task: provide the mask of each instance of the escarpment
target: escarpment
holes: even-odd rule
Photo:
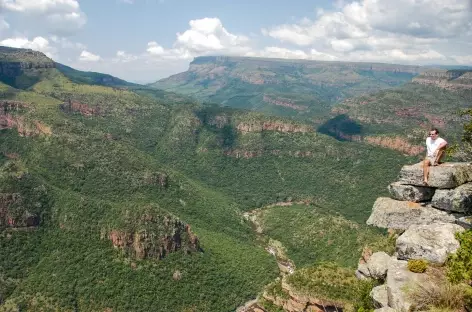
[[[462,70],[439,70],[435,71],[427,71],[414,78],[412,81],[414,83],[426,85],[433,85],[443,89],[452,90],[459,90],[463,89],[472,90],[472,71]]]

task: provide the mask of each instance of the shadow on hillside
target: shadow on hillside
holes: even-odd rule
[[[340,141],[350,141],[353,137],[351,136],[360,135],[362,131],[362,126],[353,120],[349,118],[349,116],[345,114],[342,114],[328,120],[324,123],[318,127],[317,131],[319,132],[333,137]]]

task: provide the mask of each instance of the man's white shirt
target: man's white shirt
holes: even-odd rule
[[[448,143],[445,140],[439,137],[438,137],[434,140],[432,140],[430,136],[426,140],[427,152],[427,156],[430,157],[434,157],[434,152],[437,150],[438,146],[442,143],[444,142]]]

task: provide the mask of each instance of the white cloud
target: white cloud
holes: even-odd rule
[[[350,2],[337,0],[336,11],[329,12],[318,9],[314,20],[303,18],[300,22],[293,24],[284,24],[261,30],[263,35],[271,37],[278,40],[282,43],[289,43],[304,47],[316,47],[328,55],[332,55],[344,60],[397,62],[419,62],[453,60],[460,60],[446,57],[441,51],[454,40],[461,38],[472,40],[472,0],[400,0],[396,1],[386,0],[362,0]]]
[[[130,54],[129,54],[124,51],[120,51],[117,51],[116,56],[113,60],[113,62],[117,62],[126,63],[134,61],[138,59],[140,57]]]
[[[8,38],[0,41],[0,45],[2,45],[17,48],[21,48],[30,49],[38,51],[45,53],[48,57],[53,58],[55,57],[56,49],[50,45],[49,41],[45,38],[39,36],[30,41],[27,37],[20,37]]]
[[[472,67],[472,55],[465,55],[463,56],[453,56],[453,58],[458,62],[456,63],[467,65],[471,65]]]
[[[62,48],[63,49],[82,50],[86,50],[86,45],[82,43],[78,42],[74,42],[68,39],[69,38],[59,37],[54,35],[49,37],[50,41],[51,41]]]
[[[252,50],[246,45],[249,41],[248,37],[240,35],[236,35],[231,33],[224,28],[221,22],[218,18],[202,18],[204,19],[191,20],[189,23],[190,28],[182,33],[177,33],[176,40],[172,48],[165,48],[154,41],[148,42],[147,51],[149,55],[157,58],[178,60],[187,59],[191,59],[196,56],[212,54],[216,54],[241,55]]]
[[[0,0],[0,9],[4,11],[20,14],[24,16],[26,21],[30,21],[31,17],[35,17],[34,22],[38,25],[47,27],[47,30],[55,34],[68,35],[72,34],[85,25],[86,21],[86,17],[85,13],[81,11],[79,3],[77,0]]]
[[[202,19],[192,20],[189,22],[190,28],[183,33],[177,33],[177,39],[175,45],[178,48],[186,50],[193,54],[204,54],[208,52],[227,50],[239,47],[245,44],[248,40],[247,36],[236,35],[229,32],[224,28],[221,22],[218,18],[204,18]]]
[[[91,62],[96,62],[102,59],[101,58],[101,57],[85,50],[83,50],[80,55],[79,59],[80,61]]]

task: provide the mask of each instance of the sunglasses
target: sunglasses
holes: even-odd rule
[[[431,133],[427,136],[434,136],[439,135],[437,133],[431,134]]]

